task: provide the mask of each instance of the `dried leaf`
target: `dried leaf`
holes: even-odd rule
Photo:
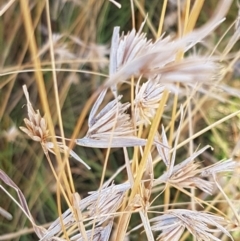
[[[0,169],[0,179],[7,185],[14,189],[17,193],[20,203],[19,205],[26,216],[29,220],[33,226],[34,230],[36,234],[39,238],[43,237],[46,233],[46,229],[42,227],[36,225],[34,220],[33,217],[32,217],[29,209],[25,198],[22,192],[18,187],[10,178],[5,172]],[[0,184],[0,188],[2,188],[3,189],[1,185]],[[16,202],[18,201],[13,200]]]

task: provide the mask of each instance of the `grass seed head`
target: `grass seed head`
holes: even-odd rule
[[[138,125],[142,123],[146,126],[151,124],[151,121],[154,117],[160,101],[164,90],[164,86],[159,83],[159,76],[157,76],[153,79],[149,79],[146,83],[143,83],[140,88],[139,85],[139,81],[136,87],[136,90],[134,104],[135,115],[136,121]]]
[[[29,96],[26,85],[24,85],[23,88],[24,93],[27,100],[28,120],[26,117],[24,120],[26,127],[20,127],[20,129],[28,135],[31,139],[35,141],[40,142],[44,152],[46,154],[49,152],[55,154],[55,147],[53,142],[47,140],[51,137],[49,135],[49,131],[47,128],[47,122],[45,118],[41,116],[39,110],[35,112],[30,101]],[[56,142],[58,148],[60,152],[64,152],[62,153],[68,152],[70,156],[74,157],[74,159],[75,159],[84,165],[89,169],[91,168],[72,150],[66,145],[65,145],[61,142]]]
[[[30,101],[29,96],[26,85],[24,85],[23,88],[24,93],[27,100],[28,120],[26,117],[24,120],[26,127],[20,127],[21,130],[26,133],[29,137],[35,141],[39,142],[43,145],[45,145],[46,141],[49,136],[49,131],[47,128],[47,123],[45,118],[41,116],[39,110],[38,110],[35,112]]]
[[[152,231],[160,231],[162,232],[158,238],[158,240],[165,241],[173,240],[178,241],[182,235],[186,228],[198,241],[203,241],[210,240],[221,241],[213,234],[222,232],[232,240],[234,240],[230,234],[224,226],[228,223],[224,219],[224,218],[211,214],[198,211],[193,211],[185,209],[173,209],[166,212],[162,215],[154,218],[149,221],[154,222],[152,226]]]
[[[202,173],[202,169],[200,168],[200,164],[195,162],[194,159],[210,146],[205,146],[205,147],[201,149],[182,162],[176,165],[172,168],[168,168],[166,172],[154,181],[154,186],[162,182],[163,183],[168,183],[174,185],[175,187],[186,188],[198,188],[203,191],[211,195],[213,187],[213,183],[209,181],[204,179],[201,174]],[[170,160],[173,161],[175,160]]]

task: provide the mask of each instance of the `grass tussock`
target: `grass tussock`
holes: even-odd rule
[[[2,193],[0,201],[0,240],[70,240],[74,241],[143,240],[179,241],[186,240],[240,240],[239,191],[239,118],[240,110],[239,71],[240,53],[237,47],[240,35],[240,7],[238,2],[228,0],[216,1],[187,0],[179,1],[153,1],[151,6],[148,1],[94,1],[19,1],[4,1],[0,6],[0,42],[0,89],[1,93],[0,118],[1,122],[0,187]]]

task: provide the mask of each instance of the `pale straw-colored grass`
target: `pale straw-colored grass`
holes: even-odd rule
[[[0,173],[0,189],[14,201],[34,228],[29,232],[35,232],[38,240],[92,240],[97,241],[142,239],[151,241],[188,240],[190,236],[195,240],[238,240],[240,231],[239,206],[238,200],[239,194],[239,163],[231,153],[237,153],[238,144],[230,150],[221,143],[216,147],[201,142],[201,136],[211,129],[213,138],[219,141],[224,141],[219,125],[233,119],[239,121],[239,103],[233,100],[240,97],[239,91],[227,84],[225,80],[230,69],[239,59],[240,53],[231,53],[239,38],[239,13],[236,17],[234,34],[225,45],[222,55],[214,49],[206,49],[203,44],[216,29],[221,27],[232,3],[230,0],[219,1],[213,14],[200,28],[194,28],[198,18],[201,13],[204,1],[196,0],[193,5],[190,0],[178,1],[177,7],[178,25],[177,37],[162,35],[168,1],[164,0],[158,26],[154,28],[154,23],[145,13],[143,1],[131,1],[133,29],[126,33],[120,34],[120,27],[114,27],[110,50],[105,46],[94,43],[96,30],[87,13],[91,12],[97,16],[105,2],[92,0],[78,7],[82,10],[66,33],[54,33],[51,22],[51,5],[49,1],[38,5],[38,11],[46,10],[46,25],[41,32],[48,37],[40,49],[34,32],[38,23],[33,21],[31,5],[25,0],[19,0],[22,18],[27,40],[24,51],[29,50],[30,61],[26,65],[21,61],[14,67],[6,67],[0,75],[4,78],[2,88],[9,83],[12,90],[14,82],[6,76],[16,77],[17,73],[26,74],[29,68],[34,74],[22,88],[25,98],[23,111],[28,117],[23,120],[25,126],[19,127],[25,136],[15,129],[14,125],[5,131],[3,136],[7,142],[15,142],[20,138],[24,139],[28,136],[47,158],[50,171],[44,165],[46,176],[51,176],[50,181],[51,185],[45,187],[53,190],[55,195],[54,204],[57,210],[50,224],[40,223],[36,214],[32,215],[32,208],[9,172],[1,166]],[[67,94],[72,85],[76,88],[78,81],[77,71],[82,74],[94,75],[104,77],[103,82],[93,80],[93,93],[86,101],[80,112],[71,136],[66,138],[63,120],[68,121],[63,110],[64,103],[68,100]],[[97,149],[107,149],[100,154],[102,161],[102,174],[94,174],[95,164],[77,152],[78,147],[90,152]],[[213,103],[224,103],[231,104],[231,108],[212,122],[202,106]],[[97,190],[87,190],[89,194],[85,195],[78,189],[83,187],[84,183],[79,185],[77,181],[78,175],[89,176],[96,182]],[[201,160],[208,149],[221,148],[225,150],[226,157],[222,161],[219,153],[212,154],[214,162],[208,163]],[[113,157],[111,153],[112,148],[123,149],[122,161],[118,163],[117,169],[109,170]],[[134,10],[135,6],[144,20],[139,29],[135,29]],[[0,200],[0,214],[6,219],[11,219],[15,214],[2,205]],[[22,233],[2,234],[0,240],[18,238]],[[5,15],[15,3],[12,1],[2,7],[0,14]],[[148,34],[143,31],[146,26],[150,28],[155,39],[148,38]],[[208,124],[204,127],[198,126],[197,118],[200,117]],[[103,72],[110,52],[108,76]],[[65,65],[72,69],[65,79]],[[17,191],[18,201],[10,191],[9,187]],[[60,1],[55,7],[64,8],[65,1]],[[0,114],[7,110],[5,100]],[[80,70],[86,63],[91,70]],[[39,97],[41,105],[37,105],[36,92]],[[85,38],[75,37],[81,32]],[[50,77],[43,73],[50,70]],[[50,89],[48,83],[49,77],[52,82]],[[119,7],[117,1],[109,1]],[[77,6],[74,0],[71,6]],[[84,27],[89,23],[90,28]]]

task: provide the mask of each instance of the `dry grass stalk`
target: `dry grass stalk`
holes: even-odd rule
[[[99,148],[124,148],[125,159],[129,158],[126,147],[140,147],[140,157],[143,161],[131,170],[131,161],[128,159],[128,172],[131,176],[127,182],[117,185],[109,185],[109,181],[97,191],[90,192],[88,196],[82,199],[77,193],[73,194],[73,200],[68,209],[53,222],[47,230],[36,225],[31,215],[23,194],[17,186],[4,172],[0,170],[0,178],[9,186],[16,190],[20,201],[19,205],[32,224],[37,235],[42,240],[92,240],[109,241],[116,217],[120,216],[118,223],[117,239],[121,240],[125,237],[131,216],[134,212],[138,212],[148,240],[153,241],[155,237],[155,232],[162,231],[157,239],[178,241],[186,229],[197,240],[202,241],[209,240],[220,241],[216,234],[220,232],[233,240],[231,235],[225,226],[229,223],[223,218],[213,214],[194,210],[180,209],[169,209],[149,220],[148,214],[153,196],[153,187],[172,185],[184,193],[184,189],[197,188],[207,195],[211,195],[214,184],[225,194],[216,179],[216,175],[223,172],[232,172],[237,167],[237,163],[231,159],[217,163],[211,166],[202,168],[200,164],[195,159],[211,146],[206,146],[191,155],[180,163],[176,164],[177,151],[180,138],[181,125],[184,118],[184,111],[181,105],[180,110],[180,124],[176,134],[174,148],[170,150],[168,138],[163,124],[161,136],[157,131],[168,94],[167,88],[169,83],[179,82],[194,87],[196,82],[205,83],[220,79],[220,65],[215,57],[210,58],[197,55],[175,61],[180,51],[185,53],[209,34],[220,24],[230,5],[231,1],[223,0],[220,4],[214,15],[205,26],[181,38],[173,40],[169,37],[161,37],[155,41],[146,39],[146,34],[142,32],[145,21],[141,26],[138,32],[134,29],[127,34],[119,36],[119,27],[115,28],[113,34],[109,70],[109,78],[105,81],[103,90],[94,104],[90,113],[88,121],[89,128],[85,137],[75,140],[76,144],[86,147]],[[27,101],[28,119],[24,119],[26,127],[20,127],[31,139],[40,143],[46,156],[50,152],[55,153],[56,148],[63,152],[67,152],[77,160],[89,168],[78,155],[61,142],[56,142],[57,146],[49,140],[49,132],[46,119],[33,109],[26,86],[22,86]],[[132,106],[132,116],[127,113],[131,103],[121,103],[122,96],[118,94],[118,83],[125,81],[132,76],[140,78],[136,86]],[[157,152],[165,165],[166,171],[161,176],[154,179],[154,172],[152,144],[156,147]],[[63,37],[59,34],[54,40],[55,54],[58,53],[60,58],[67,55],[66,46],[61,44],[58,50],[58,41]],[[112,91],[114,99],[108,103],[100,110],[102,104],[109,87]],[[87,49],[100,58],[105,53],[93,45]],[[148,140],[140,137],[141,130],[147,130],[148,125],[152,125]],[[83,42],[70,35],[70,40],[83,47]],[[49,47],[48,42],[38,54],[43,55]],[[209,181],[207,177],[214,177],[215,182]],[[86,51],[88,57],[96,57]],[[226,45],[227,52],[233,47]],[[142,81],[142,77],[147,78],[147,82]],[[140,129],[138,138],[136,127]],[[131,189],[130,199],[127,192]],[[122,208],[123,214],[117,211]],[[5,214],[0,207],[0,213]],[[76,56],[69,55],[69,59]],[[229,201],[230,207],[235,210]],[[237,218],[238,213],[234,212]],[[224,196],[227,201],[228,197]]]
[[[52,44],[49,39],[47,40],[38,52],[38,57],[41,57],[42,61],[50,59],[49,58],[48,54],[51,44],[53,45],[56,62],[60,63],[64,63],[70,60],[70,66],[73,68],[78,68],[83,65],[78,63],[79,59],[82,59],[81,63],[87,63],[85,62],[92,63],[92,67],[96,66],[100,69],[104,69],[107,65],[107,60],[106,56],[109,52],[108,48],[104,45],[99,45],[92,43],[86,44],[79,38],[73,35],[69,35],[54,33],[52,35]],[[42,26],[42,31],[43,35],[48,35],[48,30]],[[58,68],[61,68],[61,64],[58,64]],[[74,47],[74,53],[72,48]]]
[[[0,188],[18,205],[29,220],[33,226],[34,230],[36,234],[39,238],[43,237],[45,235],[46,231],[44,228],[37,225],[36,224],[32,216],[28,207],[27,202],[22,192],[18,187],[11,179],[6,173],[1,170],[0,171],[0,178],[5,184],[14,189],[17,193],[20,203],[19,203],[12,197],[10,193],[6,191],[4,187],[1,185],[0,184]]]

